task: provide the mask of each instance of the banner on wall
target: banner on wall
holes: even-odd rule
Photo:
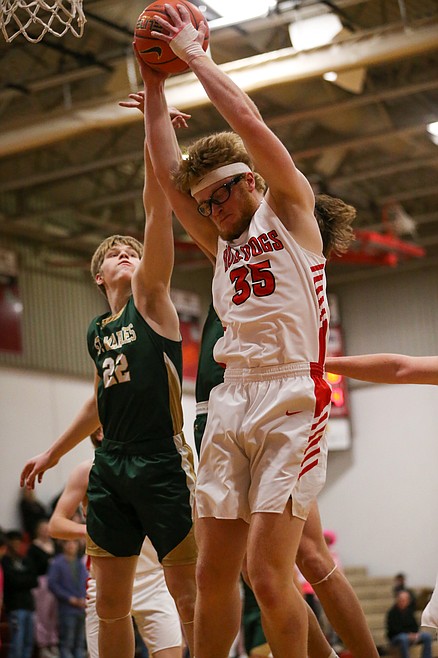
[[[200,321],[201,311],[200,295],[189,291],[175,289],[171,289],[171,297],[179,316],[182,340],[183,362],[183,381],[195,382],[196,378],[199,353],[201,333],[201,325]]]
[[[349,448],[351,444],[351,431],[350,412],[348,400],[348,392],[346,382],[343,376],[330,373],[326,373],[326,377],[332,388],[330,421],[327,426],[327,438],[329,450],[344,450]],[[330,311],[330,327],[328,348],[327,352],[329,356],[340,356],[344,355],[343,335],[338,300],[336,295],[328,295]]]
[[[20,296],[18,281],[18,261],[16,252],[0,248],[0,351],[18,354],[22,354],[22,321],[23,305]]]

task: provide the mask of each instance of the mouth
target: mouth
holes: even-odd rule
[[[218,221],[219,225],[221,225],[229,219],[231,215],[230,214],[226,214],[226,215],[221,216]]]

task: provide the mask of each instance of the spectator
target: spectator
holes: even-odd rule
[[[406,577],[403,572],[399,572],[394,576],[394,580],[393,591],[394,597],[397,597],[397,594],[401,591],[405,591],[409,592],[411,598],[411,602],[410,604],[413,611],[415,611],[417,607],[416,597],[413,591],[407,587],[406,582]]]
[[[79,542],[75,540],[64,541],[62,547],[62,553],[55,557],[49,567],[48,576],[48,587],[54,594],[58,601],[59,639],[60,658],[85,658],[85,607],[86,585],[88,575],[84,562],[79,556]]]
[[[395,603],[388,611],[386,620],[387,634],[388,639],[391,645],[399,648],[401,654],[401,658],[409,658],[409,647],[415,644],[423,644],[422,658],[431,658],[432,655],[431,650],[432,636],[427,632],[419,632],[419,626],[414,614],[412,607],[411,595],[408,591],[402,590],[397,593]]]
[[[4,584],[4,603],[10,629],[10,645],[8,658],[31,658],[34,644],[34,604],[32,589],[37,586],[37,577],[32,562],[24,554],[22,533],[17,530],[6,532],[8,551],[3,560]]]
[[[47,582],[47,574],[49,565],[55,554],[55,544],[48,531],[49,524],[47,520],[43,519],[36,524],[35,537],[28,550],[28,556],[34,566],[38,579],[38,587],[33,590],[35,605],[35,635],[36,643],[39,649],[39,658],[51,658],[58,655],[58,637],[57,602],[53,593],[49,590]]]
[[[40,520],[44,519],[48,520],[48,514],[46,509],[42,503],[36,498],[34,490],[28,489],[22,489],[21,497],[19,503],[19,511],[23,530],[25,534],[25,539],[28,541],[34,540],[36,527]]]

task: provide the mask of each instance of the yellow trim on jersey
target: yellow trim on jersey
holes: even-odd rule
[[[179,376],[174,364],[165,352],[163,353],[164,361],[167,370],[169,389],[169,408],[173,426],[173,432],[175,435],[182,432],[183,422],[183,416],[181,400],[182,391]]]
[[[101,323],[101,327],[103,328],[104,327],[109,323],[113,321],[118,319],[122,314],[126,307],[126,303],[125,305],[120,311],[113,315],[107,318],[104,318]]]

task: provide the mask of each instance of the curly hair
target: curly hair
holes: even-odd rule
[[[347,204],[339,198],[335,198],[325,194],[318,194],[315,200],[315,214],[323,241],[323,253],[328,260],[332,254],[341,255],[347,251],[351,243],[354,239],[354,232],[351,225],[356,216],[356,209],[352,206]]]
[[[184,193],[190,194],[191,187],[208,172],[224,165],[240,162],[247,164],[253,172],[254,168],[252,161],[245,148],[242,140],[238,135],[230,131],[226,131],[199,138],[188,147],[186,157],[182,160],[173,176],[173,180],[177,188]],[[265,180],[256,172],[254,172],[257,190],[264,192],[266,188]]]
[[[90,269],[93,280],[96,281],[96,275],[100,272],[106,253],[116,245],[125,245],[134,249],[141,259],[143,252],[143,245],[136,239],[130,236],[112,235],[104,240],[98,247],[92,256]],[[98,284],[99,289],[106,298],[107,296],[104,284]]]

